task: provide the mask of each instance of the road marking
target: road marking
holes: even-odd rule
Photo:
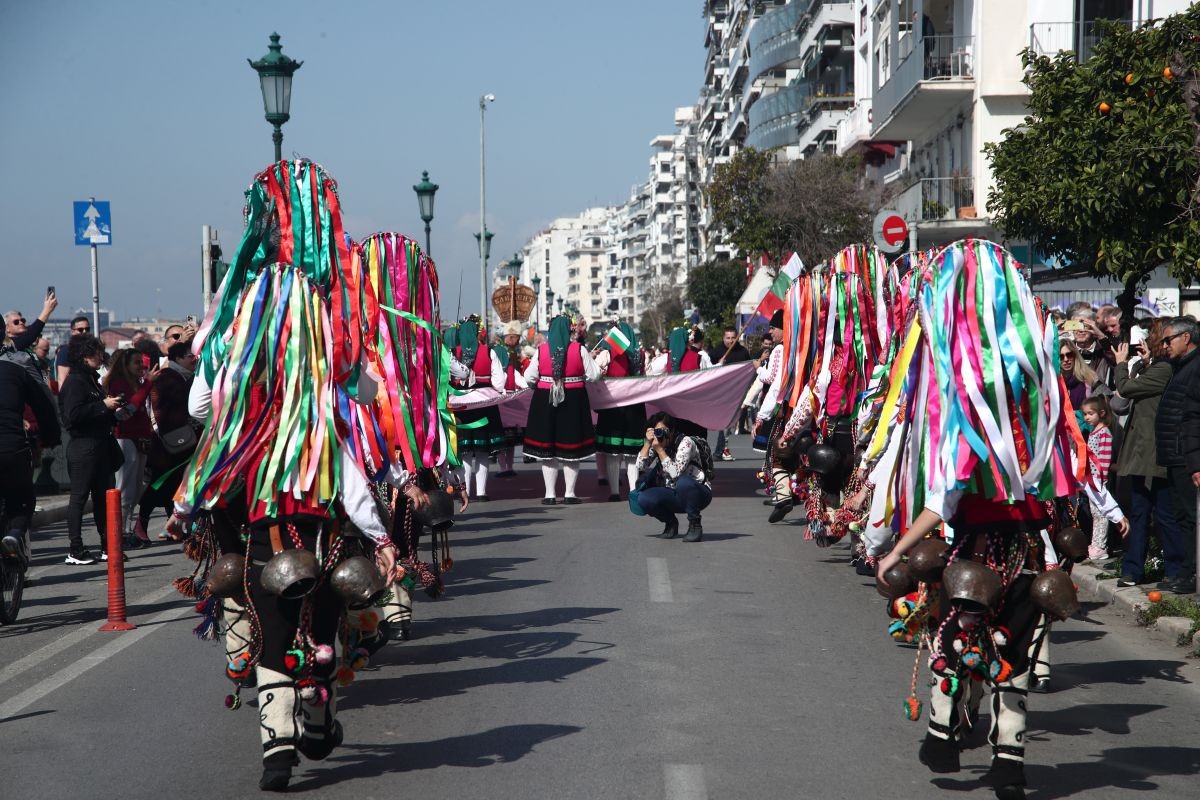
[[[93,622],[80,625],[73,631],[46,645],[30,654],[11,663],[0,671],[0,685],[51,658],[59,653],[76,645],[99,632],[99,623]],[[127,605],[131,608],[154,603],[175,592],[174,586],[168,586],[137,598]]]
[[[708,796],[705,783],[703,766],[695,764],[664,764],[665,800],[707,800]]]
[[[652,602],[662,602],[666,603],[673,602],[673,597],[666,559],[658,557],[648,557],[647,561],[649,585],[649,594]]]
[[[133,631],[121,633],[119,638],[113,640],[41,682],[0,705],[0,722],[15,715],[39,700],[151,634],[160,629],[161,623],[183,618],[194,611],[190,606],[170,608],[154,616]]]

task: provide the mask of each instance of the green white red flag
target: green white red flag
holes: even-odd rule
[[[601,344],[607,344],[613,356],[619,355],[623,353],[631,346],[631,342],[618,326],[613,326],[606,334]]]
[[[803,262],[795,252],[779,271],[770,287],[760,302],[755,312],[756,315],[769,319],[776,311],[784,308],[784,299],[789,288],[804,268]]]

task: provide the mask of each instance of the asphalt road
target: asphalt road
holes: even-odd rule
[[[906,721],[901,712],[915,653],[888,640],[882,599],[845,564],[845,548],[818,549],[792,525],[767,526],[744,436],[734,448],[744,460],[719,466],[718,497],[705,515],[705,542],[660,541],[657,525],[609,502],[590,469],[579,482],[594,498],[581,506],[541,507],[541,476],[525,466],[517,479],[491,483],[492,503],[473,506],[452,530],[454,565],[445,599],[418,601],[413,642],[390,644],[341,696],[346,743],[325,762],[301,766],[292,791],[309,797],[384,798],[402,797],[730,799],[745,798],[990,798],[977,780],[989,763],[986,746],[969,750],[958,776],[932,776],[914,758],[924,726]],[[258,797],[259,753],[256,710],[226,711],[222,650],[191,635],[196,615],[168,584],[189,567],[175,546],[161,545],[131,554],[127,583],[134,633],[103,634],[104,567],[66,567],[63,525],[40,534],[32,586],[18,624],[0,628],[0,798]],[[1152,790],[1160,798],[1195,797],[1200,755],[1195,739],[1200,668],[1175,648],[1104,609],[1092,607],[1053,632],[1054,693],[1031,696],[1028,763],[1030,798],[1126,798]]]

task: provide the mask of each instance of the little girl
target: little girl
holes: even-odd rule
[[[1085,422],[1091,429],[1087,444],[1089,452],[1088,477],[1084,487],[1089,501],[1093,523],[1092,539],[1089,548],[1089,557],[1093,562],[1109,558],[1106,547],[1107,531],[1110,520],[1118,524],[1123,534],[1128,525],[1126,518],[1108,492],[1107,487],[1110,467],[1113,459],[1113,437],[1109,426],[1112,414],[1107,398],[1101,395],[1090,397],[1084,400],[1081,407]]]

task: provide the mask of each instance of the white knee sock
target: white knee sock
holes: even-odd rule
[[[621,457],[612,455],[606,457],[606,470],[610,494],[618,494],[620,487],[620,476]]]
[[[506,472],[512,471],[514,458],[514,448],[509,447],[500,451],[498,458],[499,465],[501,471]]]
[[[576,485],[580,472],[580,468],[578,463],[564,463],[563,467],[565,488],[565,497],[575,498]]]
[[[476,466],[476,457],[474,453],[467,453],[462,456],[463,468],[463,478],[464,490],[468,497],[474,496],[471,491],[472,484]]]
[[[608,477],[607,470],[607,464],[610,459],[606,453],[600,452],[595,453],[595,460],[597,475],[597,479]]]
[[[476,496],[486,495],[487,491],[487,483],[489,467],[489,462],[487,457],[481,455],[478,459],[476,466]]]
[[[541,465],[542,474],[545,486],[545,497],[550,499],[555,498],[557,479],[557,468],[554,461],[543,461]]]
[[[628,487],[631,491],[635,487],[638,477],[638,472],[636,466],[636,460],[630,457],[624,457]]]

